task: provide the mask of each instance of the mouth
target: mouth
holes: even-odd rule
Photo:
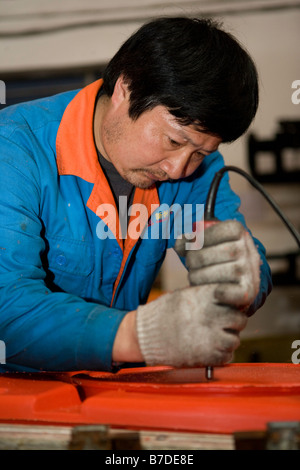
[[[123,176],[125,179],[135,186],[143,189],[147,189],[157,182],[170,181],[170,180],[167,174],[163,172],[158,173],[152,172],[147,169],[141,168],[132,170]]]
[[[144,171],[145,175],[150,179],[153,181],[155,181],[160,182],[169,180],[168,176],[166,175],[156,174],[149,172],[151,171],[145,170]]]

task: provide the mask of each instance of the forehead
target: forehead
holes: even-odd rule
[[[195,147],[203,146],[204,141],[211,147],[207,149],[207,152],[210,153],[217,149],[222,140],[222,139],[203,130],[200,125],[193,124],[189,125],[184,125],[179,122],[168,110],[168,109],[162,106],[157,106],[152,109],[154,120],[160,128],[162,132],[171,132],[170,138],[173,135],[185,142],[189,143]]]

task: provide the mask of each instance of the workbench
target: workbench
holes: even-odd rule
[[[295,446],[299,445],[300,401],[300,366],[295,364],[247,363],[233,363],[226,366],[214,368],[213,380],[209,381],[205,378],[205,368],[175,369],[168,367],[154,367],[122,369],[115,373],[90,371],[54,372],[0,374],[0,448],[7,446],[13,448],[88,448],[89,445],[109,449],[116,445],[123,449],[133,448],[142,449],[235,449],[247,442],[253,448],[264,448],[277,443],[268,441],[272,425],[277,438],[283,428],[290,434]]]

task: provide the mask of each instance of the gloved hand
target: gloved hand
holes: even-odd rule
[[[205,228],[204,235],[204,244],[202,249],[185,251],[185,246],[186,240],[184,236],[176,241],[175,250],[179,255],[186,257],[186,265],[189,272],[189,280],[191,285],[201,285],[213,283],[219,284],[215,291],[215,297],[221,303],[227,304],[246,311],[253,302],[259,291],[260,281],[260,265],[261,261],[251,236],[239,222],[230,219],[230,221],[218,222]]]
[[[227,305],[220,305],[215,297],[215,291],[218,286],[212,284],[210,285],[190,287],[166,294],[145,305],[138,307],[136,315],[136,327],[139,346],[142,354],[147,365],[168,365],[176,367],[219,365],[229,362],[232,358],[232,353],[240,345],[239,332],[246,326],[247,317],[244,313]]]

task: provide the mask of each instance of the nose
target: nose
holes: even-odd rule
[[[166,159],[161,163],[160,168],[168,175],[170,179],[174,179],[175,180],[183,177],[186,176],[186,171],[189,160],[189,154],[186,152],[181,152],[181,153],[171,157],[171,158]]]

